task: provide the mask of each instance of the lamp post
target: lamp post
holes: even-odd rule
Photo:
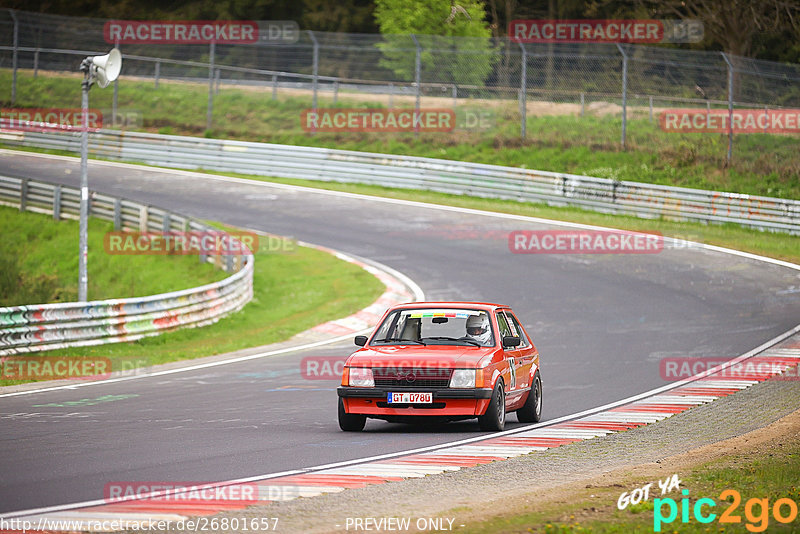
[[[107,55],[86,57],[81,63],[80,70],[85,74],[82,83],[81,177],[80,192],[79,249],[79,275],[78,302],[87,302],[88,275],[87,270],[88,248],[88,219],[89,205],[88,170],[88,94],[91,87],[94,83],[103,88],[116,79],[120,73],[122,60],[120,52],[115,47]]]

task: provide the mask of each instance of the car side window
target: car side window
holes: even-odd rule
[[[509,321],[509,325],[515,332],[513,335],[520,337],[521,341],[520,348],[528,347],[530,343],[526,336],[517,319],[512,312],[505,312],[506,315]]]
[[[510,328],[507,320],[503,312],[499,312],[496,314],[499,330],[501,344],[503,337],[513,335]]]

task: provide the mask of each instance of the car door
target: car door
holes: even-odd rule
[[[505,360],[508,364],[508,373],[505,377],[506,381],[507,400],[511,401],[515,400],[520,388],[518,381],[519,376],[518,369],[520,356],[520,352],[517,347],[503,347]],[[517,337],[514,332],[508,319],[503,311],[497,311],[496,316],[500,337],[501,345],[504,337],[509,336]]]
[[[531,385],[531,373],[537,352],[533,344],[528,337],[513,312],[509,310],[505,310],[504,312],[513,335],[520,338],[520,344],[515,353],[516,358],[515,363],[517,373],[516,382],[518,387],[523,390],[528,389]]]

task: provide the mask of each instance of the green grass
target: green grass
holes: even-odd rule
[[[616,179],[800,199],[800,144],[797,136],[757,134],[736,135],[734,147],[734,161],[730,169],[726,167],[727,136],[723,134],[681,134],[664,132],[633,108],[628,123],[628,150],[620,149],[621,118],[608,115],[529,115],[527,123],[528,138],[522,142],[519,133],[519,117],[516,101],[476,101],[458,104],[476,109],[491,109],[496,115],[496,126],[486,131],[462,130],[452,133],[423,134],[417,138],[409,134],[329,133],[308,134],[300,129],[300,113],[311,106],[311,94],[278,92],[279,99],[272,101],[270,88],[222,88],[214,100],[214,124],[212,130],[205,130],[207,86],[203,84],[164,82],[156,90],[150,82],[122,78],[119,87],[119,110],[141,112],[141,123],[132,125],[134,129],[171,134],[181,134],[431,157],[589,175]],[[16,107],[80,107],[79,77],[41,73],[36,80],[24,70],[19,74]],[[379,102],[367,100],[362,96],[341,94],[337,106],[342,107],[387,107],[388,100]],[[104,110],[108,122],[113,91],[96,89],[91,92],[90,107]],[[0,74],[0,86],[10,86],[10,72],[4,69]],[[319,107],[332,107],[332,101],[323,93],[319,100]],[[449,99],[436,103],[438,107],[453,105]]]
[[[490,532],[499,534],[522,533],[568,534],[589,532],[603,534],[654,533],[655,498],[671,498],[676,500],[678,515],[672,523],[661,525],[661,532],[670,533],[749,532],[747,525],[765,532],[800,532],[800,515],[792,523],[780,524],[770,515],[765,522],[761,516],[759,507],[751,505],[751,514],[749,518],[744,514],[749,499],[768,499],[770,513],[777,499],[788,498],[797,505],[800,499],[800,444],[796,439],[772,450],[768,456],[754,457],[741,455],[698,466],[687,473],[680,473],[681,489],[688,489],[689,520],[685,525],[681,521],[681,492],[675,490],[662,496],[655,480],[636,480],[624,485],[616,484],[582,489],[571,495],[568,503],[521,505],[527,511],[472,523],[458,531],[467,534]],[[629,491],[652,482],[650,500],[622,510],[617,510],[617,500],[623,491]],[[727,489],[737,490],[742,500],[732,514],[740,516],[740,524],[720,523],[720,516],[730,505],[730,499],[721,499],[720,494]],[[716,517],[711,523],[703,524],[696,520],[692,513],[695,502],[701,498],[709,498],[717,503],[713,509],[706,504],[703,508],[703,514],[715,513]],[[790,512],[790,508],[784,504],[782,512],[786,517]],[[668,515],[668,505],[664,504],[661,509],[664,516]],[[519,502],[527,502],[520,496]]]
[[[254,277],[254,298],[244,309],[207,327],[182,329],[133,342],[48,351],[36,354],[50,356],[110,357],[113,370],[139,367],[218,354],[280,341],[325,321],[349,315],[375,301],[384,289],[383,283],[356,265],[339,260],[331,255],[314,249],[298,247],[294,251],[281,253],[259,250],[256,254]],[[90,298],[129,296],[128,289],[138,288],[137,294],[149,294],[196,286],[227,276],[209,264],[201,265],[195,256],[111,256],[101,253],[90,254]],[[2,208],[0,222],[6,236],[14,236],[15,245],[26,252],[25,266],[41,265],[40,273],[62,272],[64,286],[70,286],[69,277],[74,277],[77,286],[77,260],[67,259],[77,256],[77,223],[69,222],[54,223],[44,215],[22,214],[11,208]],[[102,234],[111,227],[100,221],[90,220],[90,250],[102,250]],[[102,290],[109,279],[121,282],[115,291]],[[73,288],[63,294],[66,300],[75,300],[77,291]],[[20,380],[0,380],[0,386],[18,384]],[[146,292],[139,283],[149,282]],[[194,273],[206,273],[204,278]]]
[[[0,226],[3,230],[0,240],[0,306],[7,306],[61,302],[77,301],[79,232],[78,222],[71,220],[54,221],[50,216],[29,212],[21,213],[15,208],[0,205]],[[88,249],[88,296],[90,300],[143,296],[189,288],[223,279],[228,275],[208,264],[201,264],[195,256],[127,256],[106,254],[103,247],[103,234],[114,229],[112,223],[90,218]]]

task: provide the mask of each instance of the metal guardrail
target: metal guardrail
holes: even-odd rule
[[[0,308],[0,355],[5,355],[136,340],[180,327],[198,327],[213,323],[228,314],[239,310],[252,299],[254,259],[252,255],[237,256],[228,255],[225,262],[218,256],[200,256],[200,261],[214,263],[219,267],[234,274],[218,282],[184,290],[150,296],[97,301],[17,306]],[[116,229],[134,229],[140,231],[219,231],[204,224],[165,210],[93,192],[90,198],[90,216],[113,221]],[[20,210],[52,214],[54,219],[78,217],[80,202],[80,189],[24,179],[0,176],[0,204],[18,206]]]
[[[722,223],[735,223],[749,227],[800,234],[800,201],[750,195],[657,185],[568,174],[419,157],[382,154],[320,148],[106,130],[90,134],[90,152],[97,157],[188,169],[202,169],[279,177],[369,184],[390,187],[421,189],[452,194],[546,203],[561,206],[576,206],[602,212],[633,215],[646,218],[660,217]],[[20,132],[0,134],[0,140],[6,144],[79,152],[81,135],[77,132]]]

